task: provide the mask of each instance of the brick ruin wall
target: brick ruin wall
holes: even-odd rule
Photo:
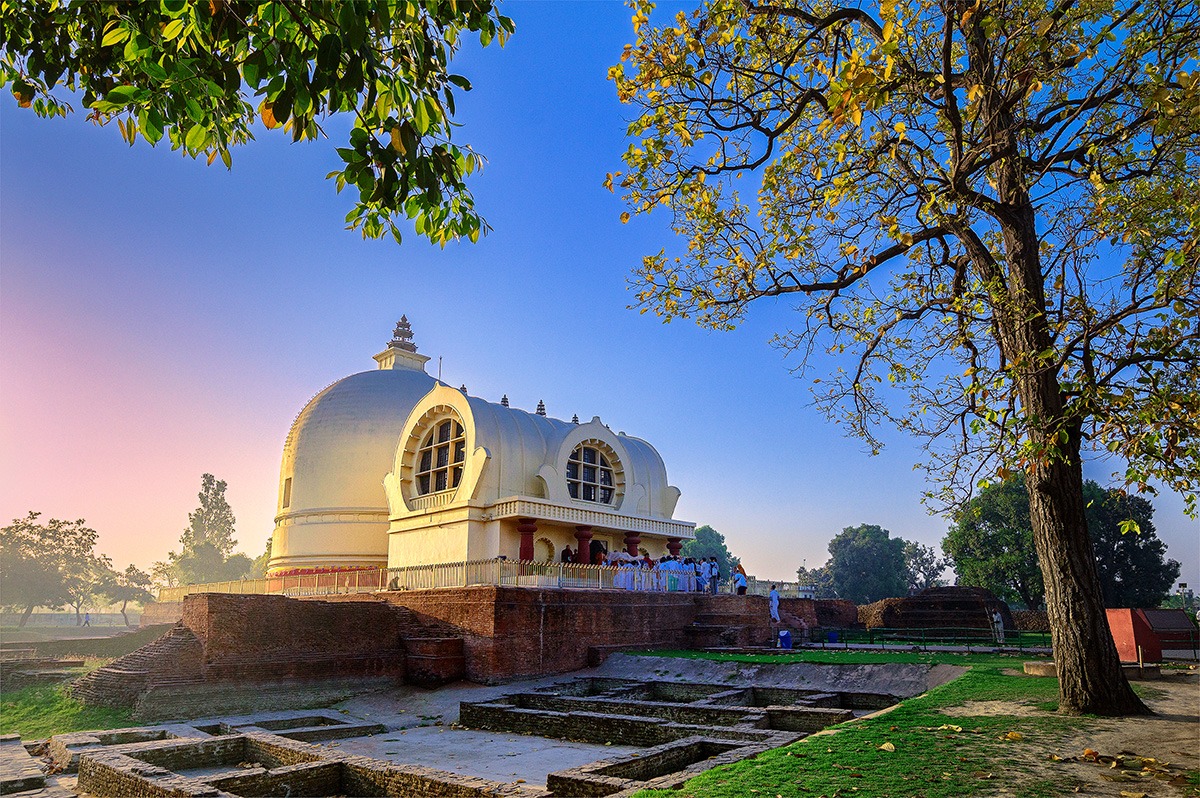
[[[245,596],[225,594],[202,594],[185,599],[181,623],[195,634],[203,647],[202,678],[206,681],[255,680],[268,671],[272,679],[295,679],[329,675],[386,676],[404,677],[404,638],[454,636],[454,630],[436,620],[419,618],[413,613],[370,598],[354,602],[300,601],[281,596]]]
[[[458,638],[457,630],[432,618],[422,618],[405,608],[364,597],[353,603],[297,600],[281,596],[198,594],[184,600],[181,620],[159,639],[79,679],[72,685],[72,693],[88,704],[136,708],[143,719],[187,715],[190,697],[205,699],[214,706],[234,707],[252,704],[259,685],[303,684],[336,681],[335,693],[353,692],[353,682],[402,681],[407,674],[406,639]],[[462,677],[461,653],[455,661],[452,657],[414,658],[423,672],[435,671],[449,663],[448,679]],[[300,686],[295,699],[308,704],[319,702],[324,694],[307,696]],[[438,679],[416,680],[434,684]]]
[[[588,666],[591,649],[618,649],[624,647],[686,647],[686,630],[711,602],[732,599],[744,617],[739,621],[767,629],[768,619],[766,600],[758,597],[707,597],[699,594],[622,591],[597,591],[481,586],[449,590],[399,591],[376,594],[382,601],[411,610],[419,617],[437,620],[455,627],[464,639],[466,677],[478,683],[496,683],[516,678],[573,671]],[[769,630],[759,635],[769,640]]]
[[[693,623],[714,621],[735,630],[742,645],[769,645],[773,635],[765,597],[481,586],[464,588],[358,594],[301,600],[275,595],[196,594],[183,601],[182,620],[163,638],[78,681],[75,694],[90,702],[126,707],[149,695],[164,706],[141,713],[146,718],[181,712],[189,705],[178,690],[217,690],[211,697],[218,704],[243,701],[244,697],[223,695],[223,686],[347,679],[390,679],[430,685],[461,677],[480,683],[497,683],[517,678],[574,671],[622,648],[684,648],[698,644]],[[815,620],[820,613],[812,601],[788,600],[794,616]]]

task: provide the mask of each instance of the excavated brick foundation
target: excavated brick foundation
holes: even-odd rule
[[[602,662],[610,653],[631,649],[769,645],[774,637],[765,597],[751,596],[483,586],[349,595],[316,600],[269,595],[196,594],[182,601],[181,620],[162,638],[76,681],[72,693],[87,704],[131,708],[140,721],[323,705],[358,692],[404,683],[430,687],[463,678],[485,684],[573,671]],[[820,613],[835,610],[818,601],[788,600],[785,608],[798,624],[816,623]]]

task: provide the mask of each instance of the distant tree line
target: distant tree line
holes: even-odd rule
[[[127,605],[154,599],[150,588],[240,579],[264,574],[270,553],[270,539],[265,552],[255,560],[233,550],[235,517],[225,496],[226,482],[204,473],[201,479],[198,508],[188,516],[189,523],[180,538],[180,550],[169,552],[166,559],[155,563],[149,574],[130,564],[123,570],[114,569],[111,558],[96,552],[98,533],[82,519],[68,521],[54,518],[43,521],[39,512],[33,511],[0,530],[0,606],[22,614],[18,625],[24,627],[36,607],[58,610],[69,607],[75,611],[77,625],[82,623],[83,610],[98,601],[120,605],[120,611],[128,626]]]
[[[122,614],[128,624],[126,609],[129,602],[150,600],[151,577],[130,563],[122,572],[113,569],[111,559],[94,551],[98,535],[82,518],[71,522],[53,518],[41,523],[40,513],[31,511],[26,517],[17,519],[0,531],[0,581],[3,585],[2,606],[22,613],[18,626],[24,627],[35,608],[44,607],[54,609],[73,608],[77,624],[82,623],[82,611],[94,598],[101,597],[112,603],[120,602]]]
[[[984,587],[1006,602],[1036,610],[1044,606],[1044,588],[1034,546],[1028,495],[1022,473],[988,487],[964,506],[942,543],[943,559],[933,547],[895,537],[876,524],[846,528],[829,542],[830,559],[823,567],[798,569],[798,580],[813,587],[817,598],[842,598],[861,604],[909,594],[945,583],[941,576],[948,567],[955,571],[958,585]],[[1168,600],[1171,589],[1180,572],[1180,563],[1166,557],[1166,545],[1155,535],[1151,502],[1089,481],[1085,483],[1088,529],[1100,578],[1104,604],[1109,607],[1156,607]]]

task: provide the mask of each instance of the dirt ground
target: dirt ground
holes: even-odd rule
[[[1197,786],[1189,786],[1184,773],[1200,771],[1200,672],[1193,670],[1164,672],[1163,679],[1144,682],[1143,699],[1156,714],[1148,717],[1113,719],[1101,718],[1087,719],[1082,730],[1044,742],[1023,761],[1017,783],[1048,779],[1067,784],[1071,793],[1119,798],[1159,798],[1198,795]],[[1010,702],[975,702],[946,711],[958,716],[1000,715],[1018,717],[1044,716],[1049,714],[1033,705]]]

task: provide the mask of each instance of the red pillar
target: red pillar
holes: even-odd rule
[[[675,537],[667,538],[667,547],[669,554],[673,557],[678,557],[682,548],[681,538]]]
[[[536,520],[531,518],[518,518],[517,529],[520,535],[519,561],[530,562],[535,559],[535,552],[534,535],[537,530]]]
[[[575,535],[578,546],[578,550],[576,558],[576,562],[582,564],[591,564],[591,549],[590,545],[592,537],[592,527],[587,525],[577,525]]]
[[[627,553],[635,557],[639,555],[638,549],[641,539],[637,533],[631,532],[627,532],[624,537],[624,541]]]

